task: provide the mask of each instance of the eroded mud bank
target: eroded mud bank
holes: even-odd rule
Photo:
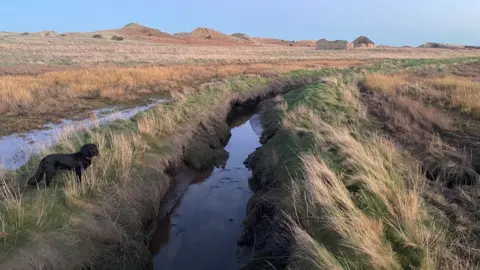
[[[284,218],[275,201],[270,199],[281,196],[279,188],[278,174],[289,174],[290,172],[280,169],[279,166],[286,166],[278,164],[280,157],[275,155],[278,142],[272,142],[276,136],[281,137],[289,137],[294,134],[288,134],[282,131],[275,126],[267,125],[263,127],[260,139],[261,147],[259,147],[247,157],[244,161],[245,166],[250,169],[252,175],[248,183],[250,188],[254,194],[249,200],[246,206],[246,216],[242,228],[242,233],[238,240],[238,248],[239,257],[245,258],[245,264],[242,265],[242,269],[286,269],[291,255],[292,247],[295,241],[290,232]],[[274,113],[268,101],[260,103],[258,110],[260,112],[258,116],[260,118],[269,113]],[[292,147],[292,159],[295,155],[294,151]]]

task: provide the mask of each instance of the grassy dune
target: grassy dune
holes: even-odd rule
[[[252,185],[256,193],[249,203],[249,214],[246,223],[246,239],[257,239],[250,244],[257,253],[257,260],[250,263],[250,267],[286,266],[296,269],[472,269],[480,266],[477,240],[476,209],[480,163],[477,159],[480,123],[475,121],[475,103],[469,102],[480,90],[476,84],[475,71],[480,67],[478,63],[449,67],[444,72],[439,69],[419,70],[397,74],[377,74],[332,76],[324,83],[306,86],[270,101],[264,101],[261,116],[265,129],[262,140],[267,143],[251,157],[249,163],[253,170]],[[286,225],[271,224],[269,220],[283,220]],[[270,237],[257,228],[269,228],[263,230],[272,232]],[[264,245],[271,246],[265,250]]]

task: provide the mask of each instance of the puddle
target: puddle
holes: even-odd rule
[[[65,119],[59,124],[46,124],[44,130],[38,130],[22,133],[17,133],[7,136],[0,137],[0,165],[9,170],[17,169],[26,163],[32,155],[39,152],[46,147],[53,146],[60,137],[67,137],[79,132],[92,128],[96,124],[103,124],[117,120],[130,118],[136,114],[154,106],[159,104],[168,102],[168,100],[157,100],[150,104],[133,108],[116,111],[115,110],[119,108],[110,108],[93,111],[97,119],[96,121],[91,119],[77,120],[69,120]]]
[[[163,206],[160,215],[164,217],[156,221],[156,229],[151,238],[150,249],[154,258],[154,270],[180,269],[213,270],[237,269],[241,266],[237,260],[237,241],[240,236],[246,212],[246,203],[253,194],[248,185],[248,179],[252,173],[244,166],[243,161],[260,146],[259,139],[261,128],[258,115],[235,118],[231,126],[235,126],[231,131],[232,135],[225,149],[229,152],[229,158],[224,169],[216,168],[201,173],[185,167],[175,176],[176,184],[171,196]]]

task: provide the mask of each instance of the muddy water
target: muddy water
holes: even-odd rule
[[[245,217],[247,200],[253,195],[248,186],[248,179],[251,173],[242,163],[259,145],[259,134],[261,134],[261,126],[257,115],[235,119],[234,127],[231,131],[232,135],[225,149],[229,152],[229,158],[224,169],[212,169],[201,173],[184,167],[176,176],[176,190],[162,209],[164,216],[157,221],[156,229],[153,235],[150,248],[154,256],[154,269],[161,270],[177,269],[216,270],[237,269],[241,266],[237,263],[237,241],[240,236],[242,223]]]

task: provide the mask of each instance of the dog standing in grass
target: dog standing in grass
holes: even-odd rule
[[[43,180],[43,176],[46,175],[46,186],[49,187],[52,180],[58,170],[64,170],[75,171],[78,178],[77,179],[80,184],[81,180],[82,170],[86,170],[91,164],[92,158],[99,155],[98,148],[96,144],[86,144],[81,147],[80,151],[72,154],[51,154],[46,156],[41,160],[38,168],[34,176],[31,177],[27,183],[30,185],[35,185]]]

